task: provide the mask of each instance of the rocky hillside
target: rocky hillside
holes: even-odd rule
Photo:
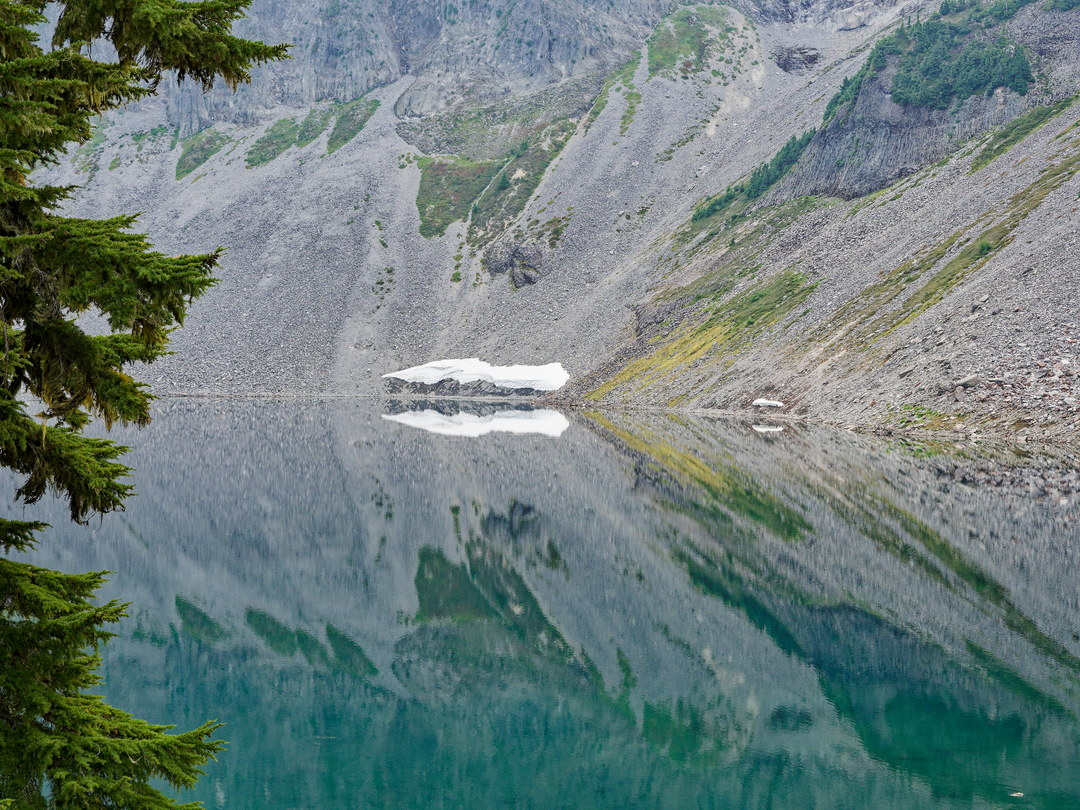
[[[1067,0],[983,3],[758,2],[677,6],[658,0],[619,0],[606,6],[555,0],[430,4],[256,0],[245,33],[295,43],[293,60],[265,71],[235,96],[217,90],[205,99],[182,87],[109,119],[56,175],[84,186],[72,208],[94,216],[142,209],[142,224],[166,250],[230,249],[221,282],[195,309],[170,358],[150,373],[159,390],[188,393],[364,395],[383,392],[380,374],[446,356],[479,356],[492,362],[562,362],[573,375],[567,397],[623,404],[742,411],[759,395],[782,401],[782,412],[863,425],[1069,436],[1080,421],[1080,236],[1077,224],[1080,158],[1080,11]]]

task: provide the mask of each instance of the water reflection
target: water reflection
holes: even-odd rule
[[[569,426],[569,420],[559,411],[522,404],[473,402],[445,400],[428,402],[410,401],[392,403],[392,412],[382,415],[383,419],[441,435],[477,438],[491,433],[536,434],[558,438]]]
[[[139,499],[86,535],[59,522],[38,560],[64,570],[112,569],[115,595],[134,601],[133,617],[105,656],[109,700],[146,718],[189,726],[213,716],[227,721],[231,748],[196,791],[210,807],[1047,807],[1080,807],[1079,603],[1070,565],[1076,542],[1076,507],[953,482],[945,459],[800,427],[763,435],[747,424],[591,413],[556,443],[542,435],[492,435],[468,443],[385,421],[378,412],[345,405],[167,402],[151,430],[132,436]]]

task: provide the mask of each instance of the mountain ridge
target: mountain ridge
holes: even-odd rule
[[[1031,81],[1023,92],[998,86],[950,101],[942,110],[900,104],[889,97],[889,82],[914,63],[910,42],[938,6],[813,3],[797,6],[686,6],[652,22],[668,6],[627,4],[616,47],[585,68],[564,69],[570,49],[538,63],[490,60],[498,38],[469,58],[501,65],[503,80],[450,70],[476,26],[498,20],[499,3],[478,10],[461,27],[402,18],[397,32],[414,47],[400,78],[378,66],[341,89],[342,99],[297,103],[290,80],[273,80],[221,113],[224,96],[212,96],[205,112],[178,112],[178,92],[117,117],[57,175],[69,180],[81,166],[91,178],[71,208],[84,213],[144,209],[143,225],[165,250],[230,246],[227,274],[176,336],[177,355],[151,371],[150,381],[166,392],[379,395],[378,375],[445,356],[480,356],[501,363],[562,361],[573,376],[569,397],[656,407],[743,409],[761,393],[785,401],[791,413],[845,424],[952,428],[1068,439],[1080,423],[1077,333],[1076,155],[1080,148],[1073,97],[1080,88],[1080,14],[1029,4],[1003,12],[971,5],[939,18],[958,28],[953,53],[1002,54],[1031,61]],[[769,170],[765,191],[735,192],[733,207],[699,218],[702,204],[742,185],[792,138],[813,132],[792,165]],[[563,18],[541,17],[564,43],[588,15],[559,4]],[[293,13],[275,0],[252,10],[256,23]],[[185,155],[196,166],[178,182],[172,174]],[[345,98],[371,80],[363,103]],[[334,47],[345,48],[352,29],[345,25]],[[302,53],[288,70],[312,70]],[[195,136],[184,130],[218,117]]]

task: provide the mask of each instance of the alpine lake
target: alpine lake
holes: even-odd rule
[[[113,571],[102,597],[131,602],[129,615],[103,650],[106,699],[139,717],[185,729],[216,718],[228,748],[184,798],[213,808],[777,808],[1080,808],[1080,507],[1075,458],[1069,451],[872,438],[801,425],[624,412],[532,412],[518,404],[178,399],[159,401],[150,429],[112,433],[126,445],[136,491],[125,510],[77,527],[58,503],[9,508],[9,514],[52,522],[32,560],[60,571]]]

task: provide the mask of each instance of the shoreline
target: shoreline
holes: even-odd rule
[[[1047,430],[1037,422],[1038,414],[1026,414],[1031,421],[1028,427],[1012,431],[998,429],[973,415],[962,429],[922,428],[890,424],[885,420],[828,419],[806,414],[790,413],[781,408],[733,409],[666,407],[620,403],[591,402],[578,398],[571,399],[548,395],[509,395],[503,396],[413,392],[352,394],[340,393],[229,393],[205,391],[169,391],[154,394],[157,400],[182,399],[280,401],[353,400],[375,402],[398,401],[420,402],[433,401],[523,405],[564,409],[582,413],[591,410],[616,412],[684,415],[727,420],[778,422],[787,424],[816,426],[859,435],[949,443],[979,444],[986,442],[1020,446],[1042,446],[1080,449],[1080,432],[1070,432],[1068,426],[1047,436],[1032,436],[1031,432]],[[1025,414],[1019,414],[1016,419],[1025,420]]]

